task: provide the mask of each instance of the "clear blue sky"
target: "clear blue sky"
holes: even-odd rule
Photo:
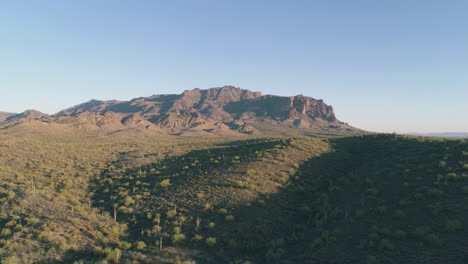
[[[54,113],[62,109],[91,99],[127,99],[161,93],[179,93],[186,89],[215,87],[227,84],[271,94],[284,95],[302,94],[321,99],[334,106],[338,118],[360,128],[376,131],[395,132],[417,132],[468,131],[468,1],[431,0],[379,0],[267,1],[253,0],[121,1],[89,0],[69,1],[31,0],[6,0],[0,2],[0,111],[20,112],[32,108],[48,113]]]

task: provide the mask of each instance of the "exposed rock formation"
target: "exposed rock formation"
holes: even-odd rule
[[[336,119],[333,108],[322,101],[301,95],[290,97],[285,97],[270,95],[263,95],[259,92],[254,92],[230,86],[218,87],[220,88],[186,90],[181,95],[156,95],[138,98],[128,101],[103,101],[93,100],[64,110],[51,117],[59,123],[75,123],[86,124],[115,130],[128,128],[157,129],[166,131],[172,134],[182,134],[189,131],[194,133],[198,132],[223,134],[235,132],[244,134],[261,133],[259,124],[267,124],[270,130],[275,130],[275,126],[282,128],[301,129],[327,132],[331,129],[346,131],[359,131]],[[37,111],[28,111],[19,115],[11,116],[6,120],[12,120],[20,118],[43,120],[50,117]]]

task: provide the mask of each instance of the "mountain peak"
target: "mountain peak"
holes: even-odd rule
[[[109,101],[92,100],[61,111],[52,117],[57,121],[63,124],[77,123],[81,124],[88,123],[95,126],[121,130],[127,128],[136,127],[146,129],[159,129],[171,134],[198,134],[273,133],[281,131],[290,131],[286,133],[308,134],[312,133],[329,134],[347,134],[361,131],[337,120],[332,106],[327,105],[323,101],[302,95],[288,97],[284,96],[264,95],[260,92],[256,92],[229,85],[206,89],[197,88],[190,90],[186,90],[181,94],[153,95],[149,97],[141,97],[126,101],[109,100]],[[48,116],[37,111],[31,110],[20,114],[31,119],[39,119]],[[72,119],[78,119],[75,123]]]

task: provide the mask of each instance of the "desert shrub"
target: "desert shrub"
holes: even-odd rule
[[[160,187],[165,188],[169,187],[171,185],[170,180],[171,179],[164,179],[166,180],[162,180],[159,184]]]
[[[462,192],[467,195],[468,195],[468,186],[464,186],[463,188],[462,186]]]
[[[366,260],[366,264],[377,264],[380,262],[377,259],[377,257],[370,255],[371,256],[367,256]]]
[[[365,210],[361,208],[357,208],[359,209],[356,209],[355,214],[356,217],[358,218],[364,216],[365,212]]]
[[[39,223],[40,221],[40,219],[34,216],[29,216],[25,218],[26,222],[30,225],[35,225]]]
[[[135,203],[135,201],[132,197],[128,196],[127,196],[124,201],[125,206],[127,206],[127,207]]]
[[[448,219],[446,223],[446,227],[447,231],[452,232],[454,232],[462,229],[463,225],[462,224],[459,220],[455,219]]]
[[[172,243],[177,246],[181,245],[186,238],[184,234],[178,233],[177,235],[177,233],[173,235],[171,239]]]
[[[436,188],[432,188],[427,191],[427,195],[432,198],[436,198],[440,197],[444,195],[444,192],[441,190]]]
[[[162,228],[162,227],[158,225],[154,225],[156,226],[153,226],[152,231],[154,234],[157,234],[161,232]]]
[[[145,242],[141,241],[137,241],[136,243],[135,241],[134,248],[137,250],[142,250],[146,248],[146,246]]]
[[[177,211],[174,209],[167,211],[166,216],[169,218],[173,218],[177,215]]]
[[[248,169],[246,173],[248,177],[249,176],[254,176],[257,172],[253,169]]]
[[[394,212],[394,216],[400,218],[406,216],[405,212],[404,211],[400,209],[396,209]]]
[[[197,242],[201,241],[202,239],[203,241],[203,236],[198,234],[196,234],[193,236],[193,240]]]
[[[457,179],[458,175],[457,174],[452,172],[453,173],[448,173],[447,176],[447,178],[454,180]]]
[[[394,245],[387,239],[382,239],[379,244],[379,249],[382,250],[392,250],[394,249]]]
[[[129,207],[124,206],[120,206],[118,210],[118,212],[125,214],[132,214],[134,213],[134,209]]]
[[[368,194],[374,196],[376,196],[378,194],[378,190],[375,188],[368,188],[367,191]]]
[[[208,246],[211,247],[215,245],[216,243],[216,238],[212,237],[208,237],[205,241]]]
[[[3,237],[7,237],[11,235],[12,233],[10,229],[8,228],[3,228],[1,232],[0,231],[0,236]]]
[[[127,250],[131,248],[132,247],[131,243],[123,241],[120,241],[119,245],[119,249],[120,248],[124,250]]]
[[[120,249],[116,248],[114,249],[106,248],[104,251],[105,256],[105,260],[110,262],[113,263],[119,263],[122,256],[122,253]]]
[[[434,233],[431,233],[426,236],[426,241],[430,244],[435,246],[439,246],[442,245],[442,241],[438,235]]]
[[[228,210],[224,208],[222,208],[218,210],[218,213],[221,215],[227,215],[228,214]]]
[[[376,208],[376,212],[380,214],[385,214],[387,211],[387,207],[382,205],[383,206],[379,206]]]
[[[422,237],[428,234],[431,230],[432,229],[428,226],[419,226],[415,228],[414,235],[418,237]]]
[[[265,258],[268,260],[279,260],[284,254],[285,253],[284,249],[280,248],[277,248],[273,249],[269,249],[266,254]]]

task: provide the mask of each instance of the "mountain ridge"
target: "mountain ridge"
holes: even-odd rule
[[[115,100],[92,100],[70,107],[50,116],[37,111],[30,110],[7,118],[3,122],[38,120],[42,122],[73,125],[81,128],[86,127],[90,129],[103,128],[109,130],[114,130],[138,129],[144,131],[155,131],[177,135],[202,135],[206,134],[223,135],[248,134],[273,134],[277,133],[320,134],[343,135],[364,133],[364,131],[352,127],[336,118],[333,107],[319,100],[304,95],[288,96],[263,95],[262,93],[231,86],[224,86],[215,88],[186,90],[180,94],[157,94],[147,97],[135,98],[127,101]]]

